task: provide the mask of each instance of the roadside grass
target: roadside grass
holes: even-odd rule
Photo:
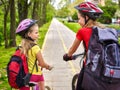
[[[70,22],[66,22],[68,21],[64,22],[61,22],[68,27],[70,29],[75,32],[77,32],[81,27],[78,23]],[[117,30],[120,30],[120,25],[116,24],[110,24],[105,26],[112,28],[113,28]]]
[[[38,43],[40,46],[41,49],[45,38],[45,36],[47,32],[51,22],[49,22],[45,24],[40,28],[40,32],[39,37],[41,38],[38,39]]]
[[[9,48],[5,49],[4,46],[5,45],[1,46],[0,47],[0,90],[11,90],[11,88],[8,83],[7,78],[6,67],[9,60],[11,56],[15,51],[16,47]],[[46,33],[47,33],[49,26],[51,22],[44,24],[40,29],[40,33],[39,31],[40,36],[39,34],[40,38],[38,40],[38,44],[40,45],[41,49],[42,47]],[[22,39],[18,36],[17,35],[16,42],[17,40],[17,45],[19,45],[19,44],[21,40]]]
[[[62,22],[61,20],[61,22],[74,32],[76,33],[81,27],[78,23],[70,22],[66,22],[68,21]],[[113,28],[117,30],[120,30],[120,25],[116,24],[106,24],[108,25],[104,25],[110,28]],[[120,36],[118,39],[120,45]]]
[[[65,25],[74,32],[76,33],[81,27],[78,23],[70,22],[64,22],[63,24]]]
[[[117,30],[120,30],[120,25],[116,24],[111,24],[106,26],[109,26],[107,27],[113,28]]]

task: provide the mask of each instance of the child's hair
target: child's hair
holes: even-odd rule
[[[97,26],[101,28],[105,28],[106,27],[102,24],[98,22],[97,23],[97,19],[95,20],[94,20],[90,18],[89,19],[85,25],[82,27],[90,27]],[[84,19],[86,15],[84,13],[80,12],[78,12]],[[88,17],[89,17],[89,16],[88,15]]]
[[[96,26],[101,28],[105,28],[105,25],[101,24],[101,23],[96,21],[95,19],[95,21],[91,19],[83,26],[86,27],[91,27]]]
[[[28,30],[26,34],[25,32],[25,38],[22,38],[21,45],[22,49],[21,47],[21,52],[25,54],[26,56],[28,52],[28,51],[32,46],[36,44],[36,42],[31,39],[28,35],[28,33],[30,33],[34,30],[32,28],[33,26],[37,26],[39,25],[36,24],[32,25]]]
[[[34,40],[30,37],[29,38],[28,33],[31,33],[33,31],[32,27],[37,25],[38,27],[37,23],[36,25],[37,20],[31,19],[25,19],[21,21],[18,26],[16,30],[16,34],[17,34],[22,37],[21,46],[20,50],[21,48],[21,53],[23,53],[27,55],[28,51],[32,46],[36,44]]]

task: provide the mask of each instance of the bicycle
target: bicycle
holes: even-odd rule
[[[72,90],[75,90],[77,83],[79,73],[77,73],[73,76],[72,81]]]
[[[35,85],[30,88],[33,90],[39,90],[39,87],[36,85]],[[45,86],[45,90],[51,90],[49,86]]]
[[[80,73],[77,73],[73,76],[72,81],[72,90],[75,90],[76,88],[78,78],[79,74]],[[80,61],[80,67],[81,65],[83,57],[84,59],[85,53],[81,53],[79,54],[73,55],[74,60],[78,58],[79,56],[83,55],[83,56]]]

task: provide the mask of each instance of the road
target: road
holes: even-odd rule
[[[43,70],[44,75],[45,79],[45,85],[49,86],[51,89],[52,90],[72,90],[71,87],[72,78],[74,74],[79,72],[80,68],[79,62],[80,64],[80,58],[78,58],[74,61],[71,61],[67,62],[63,61],[63,55],[65,54],[72,44],[75,38],[75,33],[73,32],[60,22],[56,19],[54,18],[52,21],[48,31],[46,35],[45,41],[43,45],[42,52],[44,58],[46,62],[54,66],[54,68],[50,71],[47,70]],[[76,54],[78,53],[83,52],[83,48],[81,44],[79,48],[76,52]]]

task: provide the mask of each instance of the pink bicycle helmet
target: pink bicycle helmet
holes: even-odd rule
[[[30,27],[36,23],[37,21],[38,20],[29,19],[25,19],[21,21],[16,30],[16,33],[22,36],[22,34],[23,36],[25,32],[26,33]]]
[[[81,3],[79,5],[75,6],[76,9],[86,15],[90,18],[94,20],[95,20],[101,16],[102,13],[103,15],[103,12],[99,7],[94,4],[90,2],[85,2]]]

